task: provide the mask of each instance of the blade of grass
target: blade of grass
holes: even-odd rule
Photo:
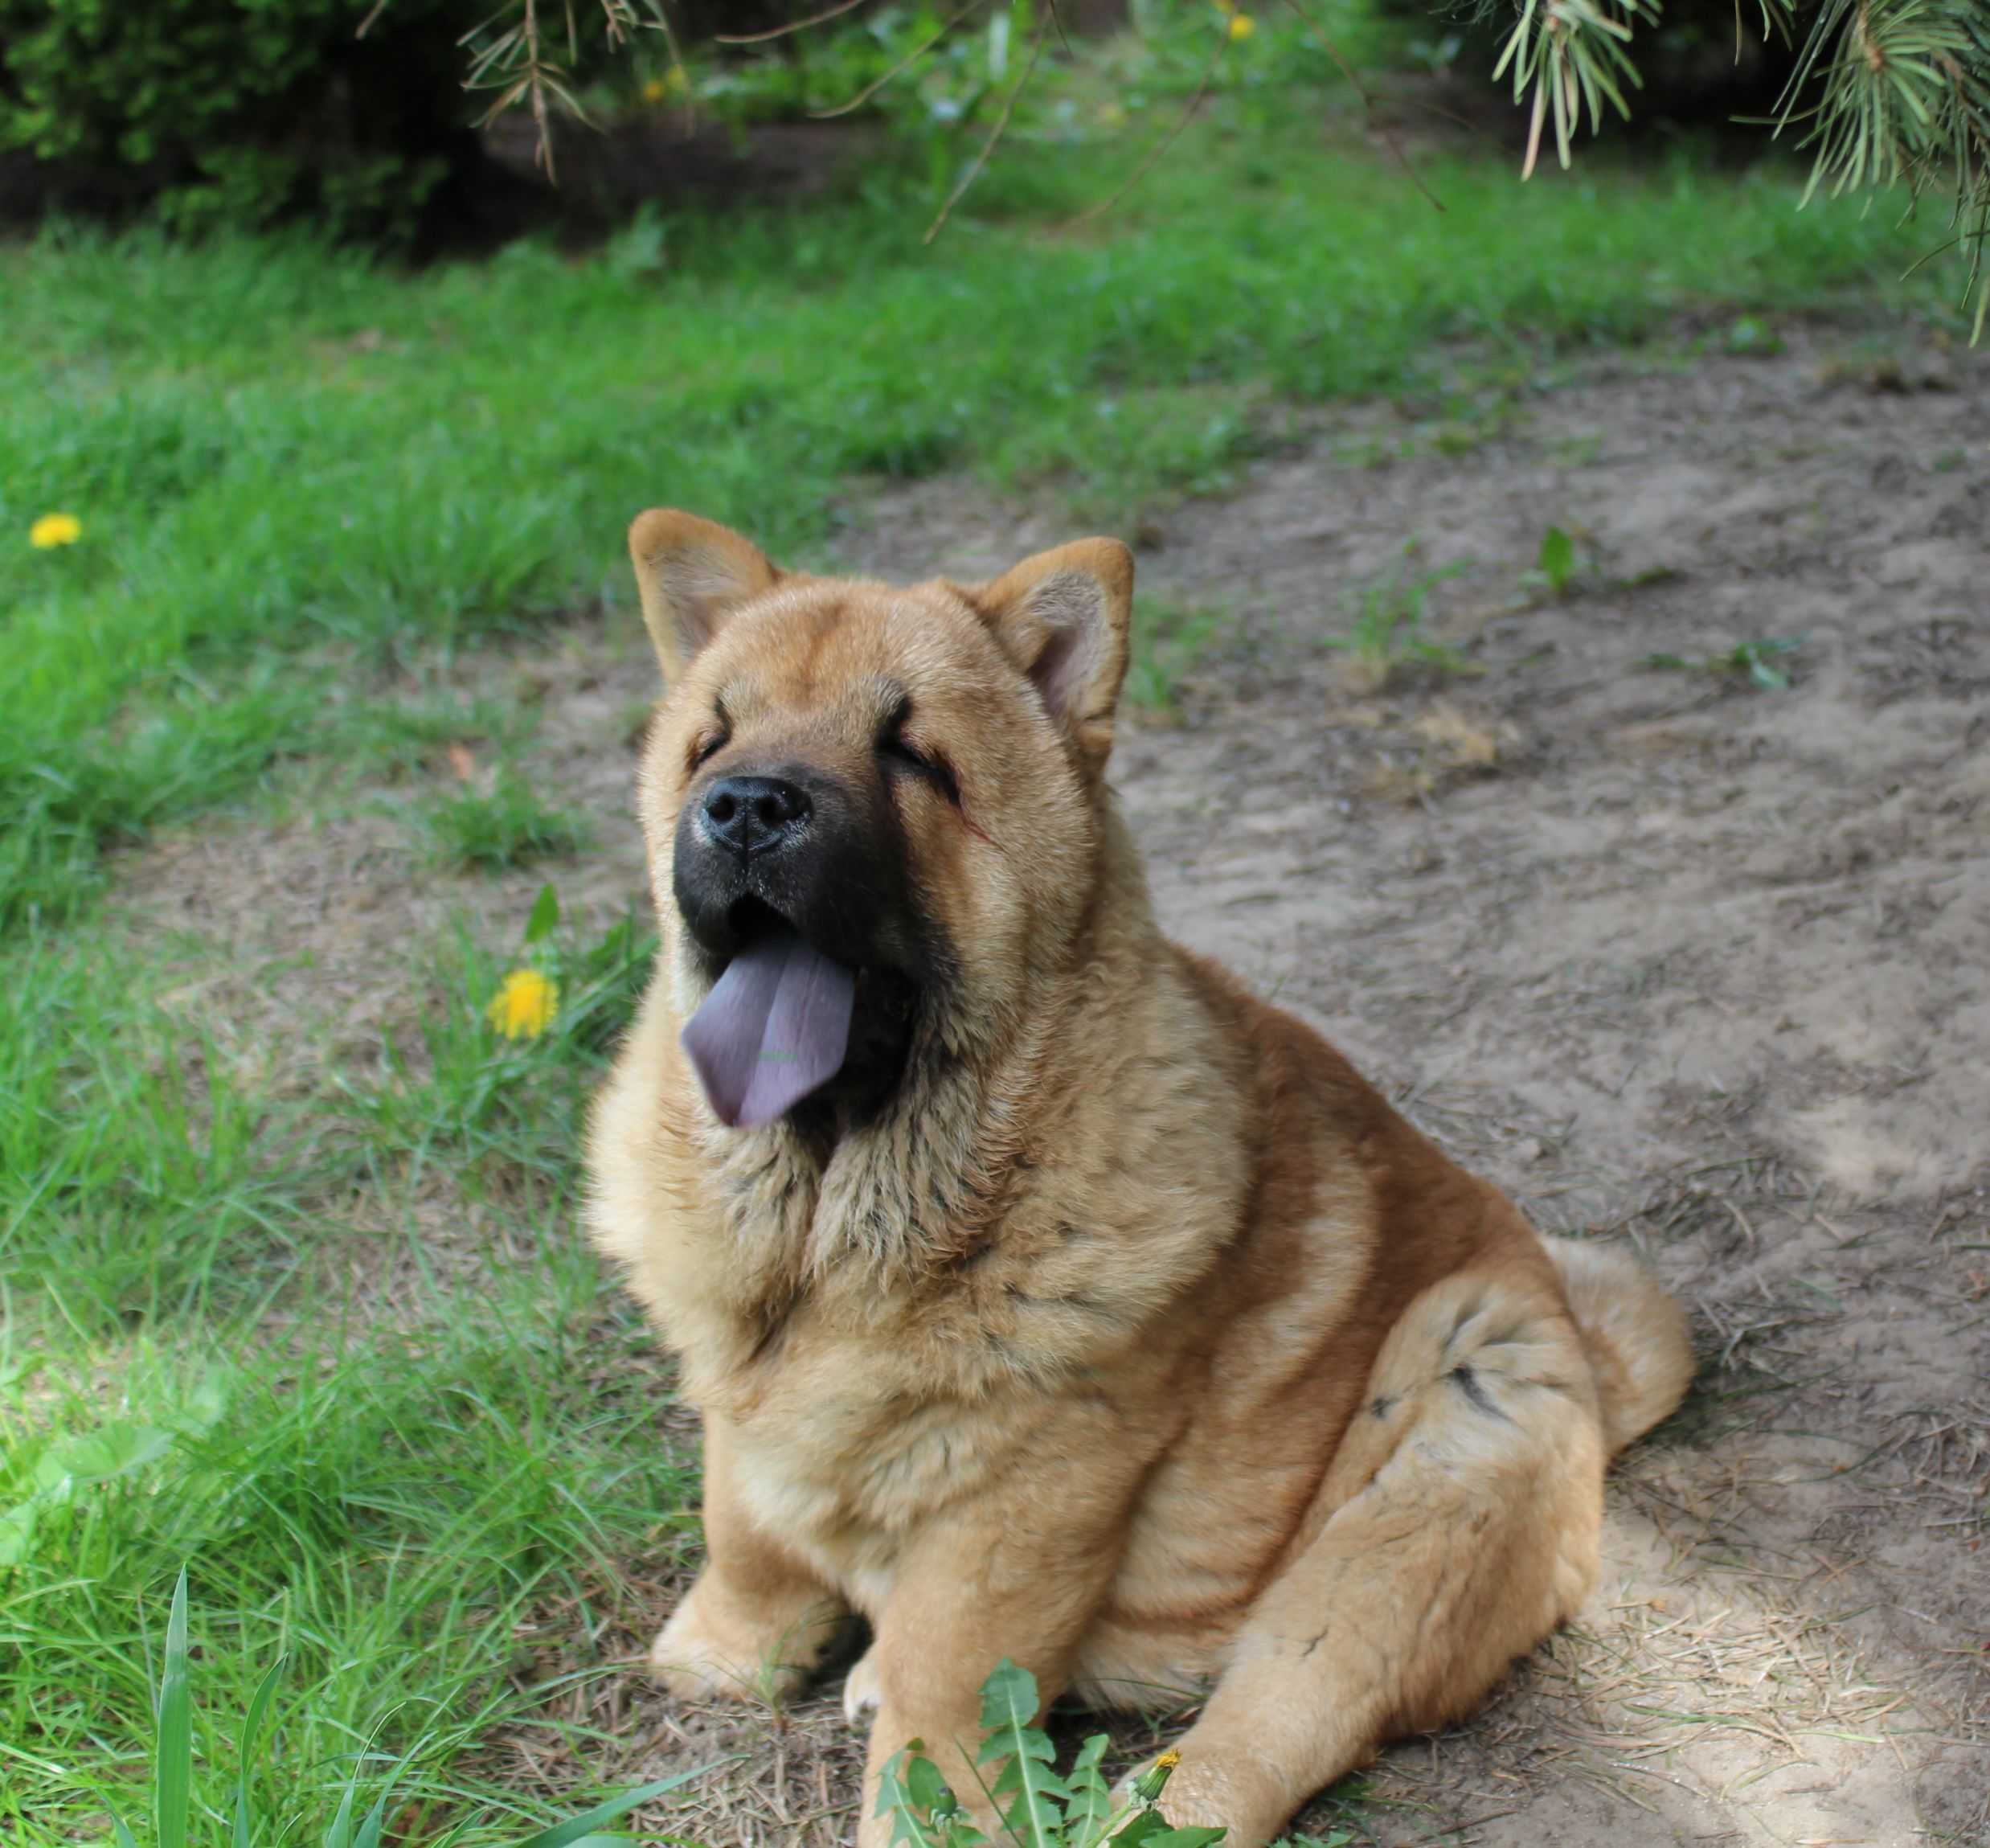
[[[187,1573],[182,1566],[171,1602],[158,1703],[155,1747],[155,1838],[158,1848],[186,1848],[192,1774],[191,1707],[187,1666]]]
[[[361,1825],[355,1842],[355,1848],[378,1848],[383,1830],[387,1805],[398,1777],[398,1772],[383,1787],[375,1804]]]
[[[389,1799],[412,1760],[416,1747],[405,1753],[388,1774],[374,1805],[360,1826],[354,1848],[379,1848]]]
[[[288,1659],[280,1654],[263,1678],[253,1694],[242,1734],[232,1838],[235,1848],[250,1848],[252,1830],[252,1817],[249,1786],[250,1768],[254,1750],[276,1685]]]
[[[726,1761],[722,1759],[624,1793],[581,1814],[540,1831],[514,1845],[514,1848],[579,1848],[592,1837],[596,1842],[616,1838],[600,1837],[598,1833],[602,1825],[614,1821],[643,1802],[652,1800],[706,1774]]]
[[[637,1838],[619,1834],[601,1834],[585,1836],[568,1845],[568,1848],[638,1848]],[[651,1844],[661,1845],[661,1848],[708,1848],[708,1845],[689,1838],[645,1832],[641,1839],[644,1848],[649,1848]]]
[[[359,1761],[356,1761],[346,1784],[337,1813],[324,1838],[324,1848],[352,1848],[351,1815],[360,1768]]]

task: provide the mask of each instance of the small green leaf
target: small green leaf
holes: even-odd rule
[[[191,1790],[192,1752],[190,1693],[188,1678],[187,1576],[183,1566],[176,1582],[170,1606],[156,1720],[154,1827],[157,1848],[186,1848]]]
[[[881,1773],[876,1816],[890,1820],[891,1848],[951,1848],[956,1832],[949,1824],[959,1810],[956,1798],[931,1760],[923,1756],[920,1741],[914,1741],[888,1760]]]
[[[535,944],[548,936],[558,924],[560,915],[559,901],[554,885],[549,881],[543,886],[535,901],[526,925],[524,940],[527,945]]]
[[[1005,1657],[989,1675],[983,1685],[981,1723],[985,1734],[992,1735],[1033,1723],[1040,1703],[1038,1687],[1034,1675]]]
[[[1109,1736],[1101,1734],[1088,1737],[1079,1751],[1066,1781],[1069,1794],[1066,1828],[1073,1845],[1095,1842],[1112,1813],[1112,1797],[1100,1765],[1110,1746]]]
[[[27,1557],[45,1500],[39,1494],[0,1512],[0,1568],[18,1565]]]
[[[1226,1831],[1222,1829],[1198,1825],[1178,1828],[1169,1826],[1157,1810],[1149,1809],[1136,1812],[1110,1839],[1115,1848],[1210,1848],[1210,1845],[1222,1842]]]
[[[178,1408],[180,1430],[198,1436],[210,1432],[227,1411],[227,1396],[224,1379],[219,1369],[211,1369]]]
[[[1783,353],[1784,342],[1769,325],[1753,316],[1741,316],[1730,323],[1725,337],[1726,351],[1738,355],[1771,357]]]
[[[113,1807],[109,1812],[113,1827],[113,1836],[117,1848],[137,1848],[132,1833],[119,1813]]]
[[[10,1354],[0,1359],[0,1392],[7,1392],[15,1387],[24,1383],[39,1371],[43,1363],[41,1358],[31,1354],[16,1356]]]
[[[135,1470],[156,1460],[172,1447],[174,1433],[151,1425],[113,1423],[51,1444],[37,1467],[37,1479],[46,1486],[52,1486],[51,1475],[67,1475],[80,1483],[107,1481]]]
[[[1793,654],[1802,644],[1802,639],[1771,639],[1742,643],[1735,650],[1735,665],[1746,669],[1753,684],[1763,690],[1786,690],[1790,683],[1787,674],[1770,664],[1770,657]]]
[[[1550,526],[1542,539],[1538,560],[1539,568],[1551,592],[1558,595],[1572,579],[1574,568],[1574,546],[1569,535],[1558,526]]]
[[[1040,1699],[1038,1682],[1030,1672],[1004,1657],[983,1684],[982,1726],[987,1735],[977,1758],[979,1764],[1001,1763],[989,1794],[996,1799],[1009,1799],[1000,1812],[1002,1825],[1024,1848],[1054,1848],[1063,1838],[1063,1817],[1056,1800],[1070,1798],[1070,1793],[1054,1772],[1054,1748],[1035,1723]]]
[[[934,1763],[925,1756],[915,1754],[906,1763],[904,1784],[911,1802],[919,1811],[948,1813],[958,1807],[957,1799]]]

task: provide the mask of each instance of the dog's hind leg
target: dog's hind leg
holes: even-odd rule
[[[1559,1291],[1542,1268],[1521,1264],[1492,1274],[1459,1274],[1415,1298],[1387,1338],[1305,1530],[1247,1619],[1214,1694],[1187,1735],[1161,1806],[1173,1822],[1226,1825],[1226,1848],[1252,1848],[1272,1838],[1305,1798],[1367,1759],[1386,1738],[1439,1726],[1474,1707],[1505,1670],[1581,1604],[1595,1576],[1605,1448],[1592,1371]]]

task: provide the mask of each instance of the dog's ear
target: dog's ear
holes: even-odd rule
[[[775,586],[781,573],[749,540],[722,525],[673,509],[657,508],[638,514],[629,530],[629,546],[638,584],[643,616],[666,683],[674,683],[686,663],[710,641],[727,616],[739,604]]]
[[[1067,730],[1089,769],[1102,768],[1112,741],[1114,713],[1128,662],[1134,563],[1128,549],[1116,539],[1095,538],[1079,540],[1038,555],[967,595],[1005,653],[1035,686],[1049,714]]]

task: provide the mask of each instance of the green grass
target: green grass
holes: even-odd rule
[[[37,1320],[92,1337],[204,1306],[219,1272],[223,1293],[238,1307],[287,1274],[296,1254],[294,1200],[276,1156],[284,1141],[207,1040],[125,980],[109,977],[121,960],[92,936],[61,943],[37,936],[6,957],[0,985],[0,1279],[13,1297],[11,1326],[34,1305]]]
[[[583,817],[544,801],[515,770],[502,768],[488,789],[465,789],[432,804],[424,818],[444,863],[460,869],[495,872],[577,853],[588,844],[590,834]]]
[[[967,468],[996,484],[1063,477],[1075,521],[1122,523],[1157,494],[1218,486],[1263,439],[1267,406],[1437,381],[1460,341],[1510,371],[1566,345],[1634,339],[1685,309],[1764,314],[1888,284],[1912,253],[1911,233],[1825,201],[1800,213],[1787,174],[1607,169],[1521,186],[1506,166],[1430,165],[1439,215],[1393,168],[1319,142],[1316,101],[1304,92],[1202,121],[1131,199],[1083,234],[1053,227],[1106,189],[1140,144],[1012,146],[934,248],[920,245],[926,194],[885,177],[857,202],[671,225],[657,273],[522,244],[486,263],[403,275],[299,241],[186,247],[60,230],[0,254],[10,336],[0,354],[0,606],[10,613],[0,677],[0,801],[16,819],[0,847],[0,921],[68,916],[93,886],[104,848],[236,793],[283,756],[359,748],[323,698],[415,647],[436,648],[603,601],[626,613],[620,529],[645,503],[672,499],[751,528],[779,555],[822,560],[850,478]],[[48,510],[80,517],[80,543],[46,553],[26,546],[29,522]]]
[[[601,1637],[633,1633],[654,1615],[631,1580],[635,1561],[668,1567],[694,1530],[688,1466],[657,1437],[663,1382],[648,1337],[575,1235],[579,1112],[646,970],[650,940],[626,924],[591,940],[556,932],[529,950],[562,981],[561,1015],[542,1039],[507,1044],[481,1018],[505,959],[457,949],[410,977],[432,997],[422,1054],[301,1102],[252,1101],[219,1080],[222,1063],[137,983],[114,1006],[102,998],[117,948],[93,929],[13,957],[8,973],[35,1012],[6,1022],[0,1209],[7,1305],[0,1390],[0,1835],[26,1843],[63,1842],[94,1826],[106,1799],[129,1813],[144,1783],[161,1600],[186,1566],[205,1702],[195,1756],[207,1768],[227,1760],[260,1675],[285,1655],[280,1752],[252,1772],[252,1794],[289,1816],[315,1791],[325,1815],[354,1771],[402,1760],[397,1797],[480,1838],[533,1816],[478,1764],[501,1725],[559,1730],[548,1696],[609,1668]],[[456,1222],[476,1209],[489,1229],[471,1235]],[[550,1653],[532,1641],[555,1610]],[[427,1208],[444,1170],[449,1205]]]
[[[464,1774],[474,1743],[509,1718],[545,1727],[546,1684],[604,1670],[538,1659],[530,1627],[556,1607],[581,1608],[596,1622],[626,1618],[624,1559],[656,1546],[659,1512],[682,1506],[686,1488],[653,1440],[654,1378],[638,1364],[641,1335],[621,1321],[603,1326],[592,1267],[549,1253],[526,1270],[535,1289],[482,1293],[479,1328],[342,1342],[336,1325],[276,1354],[216,1354],[194,1376],[158,1358],[129,1368],[129,1409],[107,1420],[62,1369],[44,1383],[34,1439],[11,1413],[6,1498],[17,1522],[39,1488],[28,1555],[0,1592],[0,1821],[13,1842],[63,1842],[100,1818],[106,1800],[129,1813],[144,1786],[151,1680],[146,1637],[158,1629],[161,1593],[190,1560],[205,1688],[201,1760],[223,1763],[259,1679],[279,1654],[287,1657],[283,1756],[252,1774],[261,1802],[295,1813],[301,1793],[339,1789],[360,1752],[405,1760],[401,1797],[460,1815],[465,1795],[499,1800]],[[72,1467],[100,1454],[137,1459],[114,1473]]]
[[[547,1814],[502,1743],[515,1729],[605,1776],[618,1742],[588,1733],[569,1695],[659,1616],[657,1587],[693,1542],[691,1464],[658,1428],[668,1383],[647,1338],[575,1231],[583,1103],[637,992],[652,946],[638,926],[538,938],[485,907],[382,975],[419,1002],[419,1026],[334,1067],[298,1066],[326,1022],[230,1019],[227,953],[195,938],[143,949],[96,902],[118,847],[271,788],[302,823],[372,783],[449,789],[451,746],[500,771],[495,782],[407,803],[408,862],[498,870],[580,850],[584,830],[530,782],[530,691],[465,695],[449,669],[460,650],[502,637],[529,653],[593,611],[637,635],[620,534],[639,507],[674,500],[748,528],[784,559],[829,564],[854,488],[945,469],[1057,495],[1074,526],[1127,527],[1157,498],[1222,487],[1308,402],[1398,390],[1470,406],[1476,381],[1514,397],[1561,351],[1660,331],[1682,312],[1720,326],[1874,297],[1914,252],[1912,234],[1829,205],[1798,215],[1787,174],[1584,169],[1521,188],[1507,166],[1430,166],[1441,216],[1393,169],[1319,140],[1321,97],[1302,89],[1219,99],[1133,197],[1082,232],[1058,227],[1111,189],[1181,85],[1114,144],[1017,142],[931,250],[927,186],[883,172],[845,200],[714,220],[665,219],[592,256],[520,244],[488,263],[405,274],[299,240],[187,246],[60,229],[0,251],[8,336],[0,352],[0,1838],[48,1848],[100,1832],[105,1800],[140,1817],[157,1768],[159,1637],[185,1567],[194,1823],[219,1840],[246,1718],[271,1663],[287,1661],[248,1778],[255,1809],[320,1839],[350,1789],[361,1821],[388,1770],[430,1838],[512,1840]],[[1142,602],[1130,695],[1164,710],[1221,615]],[[484,1014],[505,970],[528,964],[560,984],[558,1019],[541,1039],[504,1042]],[[80,518],[78,544],[32,551],[28,526],[50,510]],[[1401,642],[1401,596],[1373,614]]]
[[[286,1658],[280,1654],[258,1682],[240,1725],[231,1820],[234,1848],[285,1840],[303,1823],[330,1818],[322,1838],[326,1848],[377,1848],[390,1827],[389,1805],[399,1801],[404,1813],[413,1796],[403,1780],[414,1753],[383,1768],[371,1740],[344,1755],[347,1768],[336,1789],[328,1787],[316,1809],[293,1787],[275,1813],[260,1808],[253,1784],[265,1743],[272,1703],[280,1690]],[[192,1827],[197,1778],[187,1575],[182,1571],[175,1584],[166,1626],[155,1711],[150,1838],[156,1848],[182,1848],[206,1838],[207,1831]],[[593,1834],[643,1803],[661,1797],[702,1776],[706,1766],[630,1790],[522,1838],[516,1848],[561,1848],[583,1838],[613,1843],[629,1839]],[[117,1848],[137,1848],[125,1813],[106,1799]],[[452,1831],[444,1840],[460,1839],[463,1832]]]
[[[1774,639],[1745,640],[1725,650],[1700,657],[1686,657],[1669,653],[1650,654],[1642,658],[1640,665],[1646,668],[1735,677],[1757,690],[1783,690],[1790,685],[1787,669],[1775,664],[1779,658],[1792,655],[1803,646],[1803,637]]]
[[[441,999],[423,1018],[418,1047],[386,1042],[383,1073],[369,1084],[343,1085],[341,1112],[355,1128],[367,1162],[401,1166],[416,1184],[430,1166],[441,1165],[465,1200],[482,1203],[498,1188],[511,1204],[528,1199],[559,1206],[573,1184],[586,1092],[575,1075],[597,1073],[633,1011],[649,972],[656,939],[634,919],[624,919],[585,945],[554,937],[515,961],[542,968],[559,985],[558,1014],[543,1039],[506,1042],[493,1032],[484,1008],[514,959],[494,955],[465,927],[440,947],[425,983]]]
[[[1223,621],[1221,612],[1211,608],[1184,606],[1140,595],[1136,596],[1132,620],[1132,645],[1123,697],[1133,707],[1165,717],[1173,712],[1178,687],[1219,632]]]
[[[1326,637],[1326,645],[1342,655],[1346,678],[1357,691],[1380,692],[1401,670],[1421,669],[1439,674],[1465,672],[1470,665],[1456,648],[1429,637],[1424,628],[1431,594],[1437,585],[1466,569],[1462,563],[1433,570],[1414,571],[1407,556],[1402,564],[1349,596],[1352,620],[1345,633]]]

